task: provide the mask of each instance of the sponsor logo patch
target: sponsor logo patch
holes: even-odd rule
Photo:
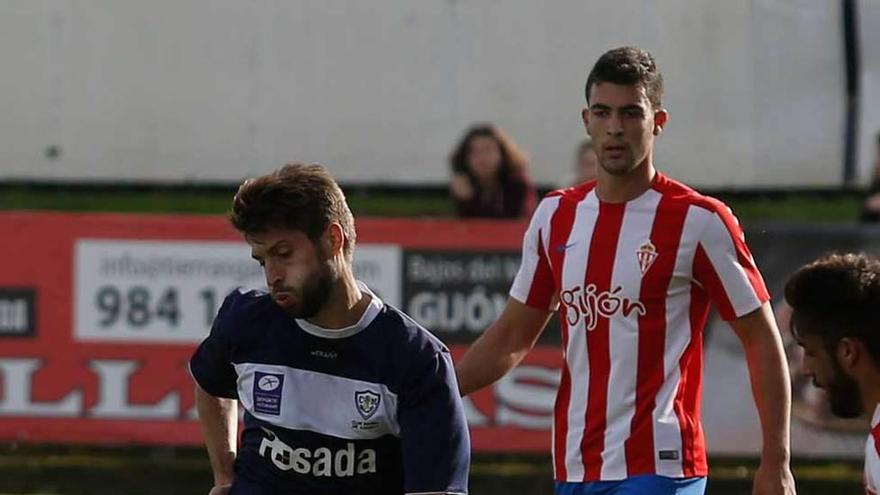
[[[558,253],[563,253],[570,248],[577,244],[577,241],[566,244],[560,244],[554,247],[554,250]]]
[[[560,299],[562,306],[559,314],[564,317],[569,326],[575,326],[583,319],[586,330],[591,331],[595,329],[598,324],[599,318],[611,318],[619,314],[627,318],[634,314],[640,316],[646,314],[646,308],[640,301],[631,299],[622,295],[623,287],[618,285],[609,291],[598,291],[594,284],[590,284],[584,287],[578,286],[562,291]]]
[[[355,447],[355,442],[347,442],[344,447],[334,448],[328,445],[311,449],[304,446],[290,445],[284,442],[273,432],[265,428],[261,427],[267,436],[262,439],[258,452],[262,456],[272,462],[275,467],[283,471],[292,471],[298,474],[319,478],[342,478],[377,472],[377,454],[375,449],[367,448],[362,450]]]
[[[254,376],[253,399],[254,408],[255,412],[274,415],[280,415],[284,375],[257,371]]]
[[[28,288],[0,288],[0,336],[23,337],[33,337],[36,332],[36,290]]]

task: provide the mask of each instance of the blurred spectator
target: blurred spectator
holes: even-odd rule
[[[455,202],[458,216],[465,218],[512,218],[529,217],[536,203],[536,192],[527,172],[528,161],[526,156],[506,133],[491,124],[478,124],[469,129],[458,144],[450,158],[452,173],[450,184],[450,192]]]
[[[584,183],[595,179],[598,172],[598,158],[593,148],[592,140],[588,137],[579,145],[577,151],[575,159],[575,178],[573,185]]]
[[[861,217],[861,222],[880,222],[880,132],[877,136],[874,167],[872,182],[862,206]]]

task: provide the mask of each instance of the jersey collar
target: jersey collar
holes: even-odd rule
[[[298,326],[305,332],[320,338],[337,339],[347,338],[360,332],[372,323],[384,306],[384,302],[362,282],[357,280],[358,286],[361,290],[370,294],[371,299],[367,307],[362,314],[358,322],[351,326],[338,329],[327,329],[311,323],[304,319],[295,319]]]

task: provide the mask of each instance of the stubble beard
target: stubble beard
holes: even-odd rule
[[[638,167],[638,166],[630,150],[628,150],[619,158],[614,160],[599,158],[599,165],[607,174],[618,177],[624,176],[630,173]]]
[[[859,387],[857,381],[846,375],[837,363],[835,362],[834,376],[828,385],[826,390],[831,411],[833,415],[843,418],[855,418],[861,415],[863,411],[863,404]]]
[[[297,291],[298,299],[294,304],[280,307],[292,316],[299,319],[308,319],[318,314],[327,303],[337,284],[335,271],[326,257],[319,253],[319,263],[315,273],[308,277],[302,288]]]

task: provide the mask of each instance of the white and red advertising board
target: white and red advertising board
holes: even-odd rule
[[[193,384],[186,367],[190,354],[209,330],[213,316],[224,296],[234,287],[263,287],[263,274],[240,237],[221,216],[193,216],[0,212],[0,442],[200,445],[201,435],[193,406]],[[507,289],[518,268],[523,222],[510,222],[359,218],[355,264],[356,274],[387,302],[401,308],[449,344],[456,358],[494,320],[505,303]],[[495,385],[465,398],[474,451],[520,451],[549,452],[552,411],[561,363],[557,325],[553,321],[524,362]],[[741,346],[727,326],[716,319],[706,329],[703,416],[708,446],[713,454],[756,455],[760,450],[760,432]],[[773,226],[746,230],[752,250],[772,293],[779,294],[789,272],[828,249],[880,251],[880,233],[853,226],[809,227]],[[863,424],[831,419],[821,395],[798,369],[797,346],[788,340],[795,386],[791,444],[795,455],[860,457],[866,432]]]
[[[215,313],[226,294],[235,287],[264,287],[261,271],[238,234],[219,216],[177,216],[90,214],[0,213],[0,422],[0,441],[103,443],[198,444],[202,441],[194,409],[193,384],[185,366],[193,350],[208,332]],[[509,277],[525,225],[519,223],[358,219],[357,275],[390,303],[398,306],[407,303],[432,322],[469,324],[465,339],[450,335],[456,356],[477,335],[475,327],[493,319],[498,308],[481,287],[473,294],[418,291],[414,297],[403,297],[403,261],[409,261],[417,287],[490,278]],[[466,402],[476,450],[548,450],[549,423],[561,355],[555,346],[538,348],[520,368],[492,389],[475,394]],[[507,252],[505,273],[492,273],[492,260],[461,261],[468,252]]]

